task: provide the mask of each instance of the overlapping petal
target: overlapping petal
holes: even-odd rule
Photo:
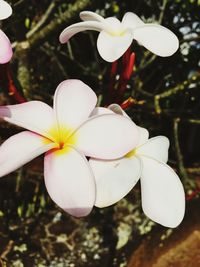
[[[137,147],[139,147],[145,143],[146,143],[149,137],[149,133],[148,130],[142,127],[137,126],[139,127],[138,128],[140,135],[139,141],[137,145]]]
[[[13,53],[10,41],[6,35],[1,29],[0,32],[0,64],[3,64],[9,62],[13,54]]]
[[[103,23],[96,21],[84,21],[86,22],[82,22],[74,24],[64,29],[61,33],[59,37],[59,39],[61,43],[65,43],[73,36],[78,33],[86,30],[90,30],[99,31],[99,32],[105,29],[105,27]]]
[[[53,201],[64,210],[70,214],[74,216],[79,217],[85,216],[89,214],[94,204],[95,200],[95,184],[93,175],[90,167],[86,159],[82,154],[71,147],[69,147],[60,151],[53,151],[48,152],[45,156],[44,169],[45,183],[49,194]]]
[[[8,18],[12,13],[12,9],[10,5],[5,1],[4,0],[0,0],[0,20],[2,20]]]
[[[90,115],[90,117],[99,115],[112,114],[114,113],[110,110],[110,109],[102,107],[98,107],[94,108],[94,109]]]
[[[108,109],[112,110],[113,112],[117,114],[122,115],[129,118],[130,120],[130,118],[126,113],[120,106],[121,105],[116,104],[112,104],[108,106]]]
[[[75,134],[77,140],[76,147],[80,150],[87,156],[103,159],[115,159],[123,156],[136,146],[139,138],[139,133],[136,125],[131,121],[127,118],[120,115],[112,114],[107,114],[94,117],[92,117],[87,121],[79,128]]]
[[[126,195],[127,195],[137,182],[140,177],[141,173],[141,167],[140,160],[136,157],[132,159],[130,158],[124,158],[112,161],[105,161],[92,159],[91,158],[89,162],[94,173],[96,184],[97,193],[96,198],[95,206],[100,207],[100,208],[109,206],[115,203],[121,199]]]
[[[163,136],[158,136],[148,140],[146,143],[137,148],[137,155],[142,155],[153,158],[153,159],[164,162],[165,164],[168,160],[168,154],[169,144],[169,140],[167,137]]]
[[[6,140],[0,147],[0,177],[1,177],[17,169],[31,160],[47,151],[55,146],[55,144],[54,144],[47,139],[44,138],[39,135],[29,131],[25,131],[14,135]]]
[[[145,157],[140,157],[142,161],[143,168],[142,169],[141,181],[142,201],[142,205],[144,213],[151,219],[156,222],[164,226],[169,227],[175,227],[179,225],[183,218],[185,209],[185,201],[184,190],[181,182],[179,178],[175,172],[167,165],[158,161]]]
[[[0,118],[3,118],[4,120],[19,126],[37,133],[49,138],[52,139],[54,138],[50,133],[49,131],[55,124],[54,116],[52,108],[46,104],[40,101],[31,101],[24,103],[15,105],[1,106],[0,109]]]
[[[97,100],[96,95],[92,89],[80,80],[65,80],[57,87],[54,98],[54,109],[56,112],[57,121],[59,126],[64,127],[71,129],[75,129],[87,119],[93,110],[96,104]]]
[[[178,39],[174,33],[168,29],[160,25],[152,24],[145,24],[144,26],[136,28],[133,33],[133,38],[136,40],[147,49],[153,53],[159,56],[165,57],[170,56],[176,52],[179,46],[179,42]]]
[[[112,62],[116,60],[122,56],[126,51],[128,49],[132,42],[132,34],[129,32],[123,35],[112,35],[105,31],[101,31],[98,37],[97,42],[97,46],[99,53],[103,59],[109,62]]]
[[[101,16],[98,14],[94,12],[88,11],[83,11],[81,12],[80,13],[80,18],[84,21],[95,21],[104,22],[105,19]]]
[[[127,12],[123,17],[122,22],[122,24],[126,27],[134,30],[136,28],[144,25],[145,24],[136,14],[131,12]]]

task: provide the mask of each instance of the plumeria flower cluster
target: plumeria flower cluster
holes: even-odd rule
[[[11,44],[8,38],[5,33],[1,30],[0,31],[0,64],[3,64],[9,62],[13,54]],[[12,9],[10,5],[6,2],[4,0],[0,0],[0,20],[3,20],[9,17],[12,13]]]
[[[138,127],[140,134],[140,138],[136,147],[123,157],[116,160],[99,160],[91,158],[89,162],[95,176],[97,192],[95,206],[102,208],[114,204],[130,192],[140,178],[141,187],[142,207],[145,214],[154,221],[166,227],[175,227],[179,225],[183,218],[185,210],[185,196],[182,184],[179,178],[172,168],[167,165],[168,156],[169,140],[164,136],[158,136],[149,139],[149,133],[145,128]],[[109,108],[106,112],[110,114],[114,113],[119,114],[130,119],[124,111],[118,105],[114,104],[109,106]],[[102,113],[101,108],[98,114]]]
[[[65,43],[74,35],[79,32],[87,30],[92,30],[100,32],[97,41],[97,48],[102,58],[108,62],[112,62],[120,58],[130,46],[133,40],[135,40],[140,44],[153,53],[159,56],[165,57],[170,56],[176,52],[179,46],[179,41],[175,34],[167,28],[157,24],[149,23],[145,23],[135,14],[131,12],[126,12],[121,21],[114,17],[104,18],[98,14],[90,11],[84,11],[80,13],[80,18],[84,21],[79,23],[74,24],[64,29],[60,36],[60,42]]]
[[[150,138],[147,130],[136,125],[118,105],[114,104],[107,108],[96,107],[97,97],[90,87],[79,80],[64,80],[55,90],[53,108],[40,101],[32,101],[21,104],[5,106],[0,106],[0,118],[26,129],[5,141],[0,147],[0,177],[9,174],[36,157],[44,153],[44,177],[47,190],[52,200],[60,207],[73,216],[80,217],[88,215],[94,206],[102,208],[114,204],[130,192],[140,178],[141,185],[142,207],[145,214],[154,221],[168,227],[176,227],[183,219],[185,208],[185,199],[183,187],[176,173],[166,164],[168,159],[169,140],[163,136]],[[76,33],[86,30],[100,31],[97,42],[97,48],[102,58],[109,62],[113,62],[123,55],[130,46],[133,40],[135,40],[153,53],[163,57],[172,55],[178,49],[179,43],[177,38],[171,31],[164,27],[156,24],[145,24],[136,14],[129,12],[125,14],[121,22],[113,17],[105,19],[98,14],[88,11],[79,13],[83,22],[77,23],[66,28],[60,35],[60,42],[65,43]],[[0,30],[0,63],[8,62],[12,55],[10,41],[4,33]],[[0,0],[0,19],[4,19],[11,15],[12,9],[5,1]]]
[[[50,196],[55,203],[68,213],[77,217],[85,216],[89,214],[96,200],[96,185],[94,175],[86,157],[90,157],[105,160],[110,160],[124,156],[137,145],[139,137],[139,132],[136,125],[127,118],[117,114],[109,114],[105,111],[99,114],[95,107],[97,101],[97,97],[90,87],[78,80],[65,80],[57,88],[54,97],[54,103],[53,108],[42,102],[38,101],[32,101],[21,104],[5,106],[0,106],[0,117],[6,121],[13,123],[28,130],[19,133],[11,137],[0,146],[0,176],[3,176],[15,170],[39,155],[45,153],[44,164],[44,177],[47,190]]]

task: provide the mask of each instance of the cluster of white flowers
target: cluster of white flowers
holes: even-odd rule
[[[55,92],[53,108],[40,101],[32,101],[21,104],[5,106],[0,107],[0,117],[6,121],[27,129],[11,137],[0,146],[0,176],[3,176],[15,170],[39,155],[45,153],[44,164],[44,175],[46,187],[50,196],[57,205],[70,214],[77,217],[85,216],[89,214],[94,206],[101,207],[106,207],[115,203],[128,194],[140,178],[141,184],[142,207],[145,214],[154,221],[168,227],[176,227],[183,219],[185,208],[185,199],[183,187],[176,173],[167,165],[169,141],[165,136],[159,136],[149,139],[149,134],[147,130],[136,125],[117,104],[112,104],[108,108],[96,107],[97,97],[90,87],[78,80],[67,80],[60,83]],[[154,53],[161,56],[168,56],[174,53],[178,47],[177,37],[169,30],[161,26],[153,24],[145,24],[133,13],[126,13],[121,22],[115,18],[109,18],[105,19],[92,12],[86,11],[81,13],[81,18],[85,21],[68,27],[60,34],[60,41],[64,43],[76,33],[83,30],[95,30],[100,31],[97,44],[100,55],[107,61],[113,61],[119,58],[127,49],[134,39]],[[12,14],[8,4],[1,0],[0,5],[5,9],[0,11],[0,18],[3,18],[3,14]],[[0,36],[1,46],[3,42]]]

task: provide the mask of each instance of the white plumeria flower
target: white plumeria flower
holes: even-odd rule
[[[133,39],[137,41],[147,49],[155,54],[163,57],[170,56],[176,52],[179,46],[179,41],[175,34],[167,28],[157,24],[148,23],[144,23],[137,15],[131,12],[126,12],[121,22],[117,18],[113,17],[105,18],[93,12],[88,11],[84,11],[80,13],[80,17],[84,22],[77,23],[70,26],[64,29],[59,38],[61,43],[65,43],[74,35],[79,32],[87,30],[92,30],[100,32],[97,42],[97,46],[99,53],[103,59],[109,62],[113,62],[122,56],[126,51],[132,43]]]
[[[183,218],[185,210],[185,196],[182,184],[176,173],[166,164],[168,157],[169,140],[164,136],[159,136],[149,139],[149,134],[146,129],[139,127],[140,133],[140,139],[137,147],[127,154],[126,156],[116,160],[106,161],[91,159],[89,161],[95,176],[97,192],[95,206],[100,207],[106,207],[115,203],[128,194],[140,178],[141,186],[142,207],[145,214],[154,221],[166,227],[175,227],[179,225]],[[116,113],[125,115],[127,117],[126,113],[117,105],[114,104],[109,107]],[[98,113],[101,114],[101,109]]]
[[[96,196],[96,188],[93,173],[85,156],[104,159],[113,159],[123,156],[136,146],[139,138],[139,132],[136,126],[128,119],[116,114],[106,114],[89,117],[91,112],[95,113],[95,106],[97,101],[97,97],[90,87],[78,80],[65,80],[57,88],[54,97],[54,104],[53,108],[40,101],[32,101],[21,104],[5,106],[0,107],[0,117],[9,122],[28,129],[11,137],[2,144],[0,148],[0,176],[3,176],[15,170],[39,155],[46,152],[44,162],[44,175],[46,187],[49,194],[56,204],[72,215],[79,217],[89,214],[95,202]]]
[[[0,32],[0,64],[3,64],[9,62],[13,54],[11,45],[10,41],[6,35],[1,29]],[[12,13],[12,9],[10,5],[6,2],[4,0],[0,0],[0,20],[2,20],[8,18]]]

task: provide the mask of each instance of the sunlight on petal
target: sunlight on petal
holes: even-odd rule
[[[80,22],[72,25],[64,29],[61,33],[59,37],[59,41],[62,43],[66,43],[71,37],[80,32],[87,30],[99,31],[99,32],[104,29],[105,29],[104,25],[100,22],[94,21],[86,21],[84,22]]]
[[[73,79],[69,79],[64,81],[60,83],[56,90],[54,98],[54,109],[56,113],[57,120],[59,125],[65,126],[67,128],[74,129],[80,126],[89,116],[95,107],[97,100],[96,94],[94,92],[91,88],[81,81]]]
[[[146,26],[140,27],[134,30],[134,37],[132,37],[136,40],[147,49],[151,51],[153,53],[159,56],[165,57],[170,56],[176,52],[179,46],[179,42],[178,39],[174,33],[168,29],[160,25],[154,24],[146,24],[144,25]]]
[[[79,13],[81,19],[84,21],[95,21],[104,22],[104,18],[98,14],[94,12],[88,11],[82,11],[81,13],[80,11],[80,15]]]
[[[51,107],[44,103],[40,101],[32,101],[21,104],[2,106],[0,108],[0,118],[4,119],[6,121],[14,124],[37,133],[49,138],[53,138],[48,131],[55,125],[55,122],[53,114],[53,110]]]
[[[137,28],[137,27],[145,25],[144,24],[144,23],[136,14],[131,12],[127,12],[123,17],[122,22],[122,24],[126,27],[133,29]]]
[[[55,147],[55,144],[37,134],[27,131],[25,131],[14,135],[6,140],[0,147],[0,176],[3,176],[17,169],[23,165],[27,163],[38,156]]]
[[[87,156],[103,159],[115,159],[123,156],[136,146],[139,138],[139,133],[136,125],[131,121],[127,118],[123,116],[115,114],[106,114],[91,118],[79,128],[75,134],[77,136],[77,140],[76,147],[80,150]]]
[[[144,144],[137,148],[137,155],[142,155],[153,158],[153,159],[167,163],[168,159],[169,140],[167,137],[163,136],[156,136],[158,137],[151,138]]]
[[[88,215],[91,211],[95,201],[95,183],[92,171],[86,159],[82,154],[71,147],[66,150],[66,153],[56,153],[56,151],[49,152],[45,155],[44,170],[45,183],[49,194],[53,201],[64,210],[70,214],[76,217],[80,217]]]
[[[183,187],[181,182],[179,178],[175,172],[169,166],[165,164],[146,157],[141,157],[143,168],[141,178],[142,204],[143,210],[146,215],[152,220],[164,226],[169,227],[177,227],[181,222],[184,216],[185,208],[185,196]]]
[[[137,182],[140,177],[141,173],[141,169],[140,160],[136,157],[133,159],[123,158],[118,160],[110,161],[104,161],[92,159],[91,158],[89,162],[94,173],[96,183],[97,193],[96,199],[95,206],[100,207],[100,208],[109,206],[117,202],[129,193],[129,192],[134,186]]]
[[[99,53],[103,59],[109,62],[112,62],[116,60],[122,56],[126,51],[128,49],[132,42],[132,34],[129,32],[128,31],[122,35],[121,36],[113,35],[110,34],[105,31],[101,31],[98,37],[97,44],[97,46]]]

